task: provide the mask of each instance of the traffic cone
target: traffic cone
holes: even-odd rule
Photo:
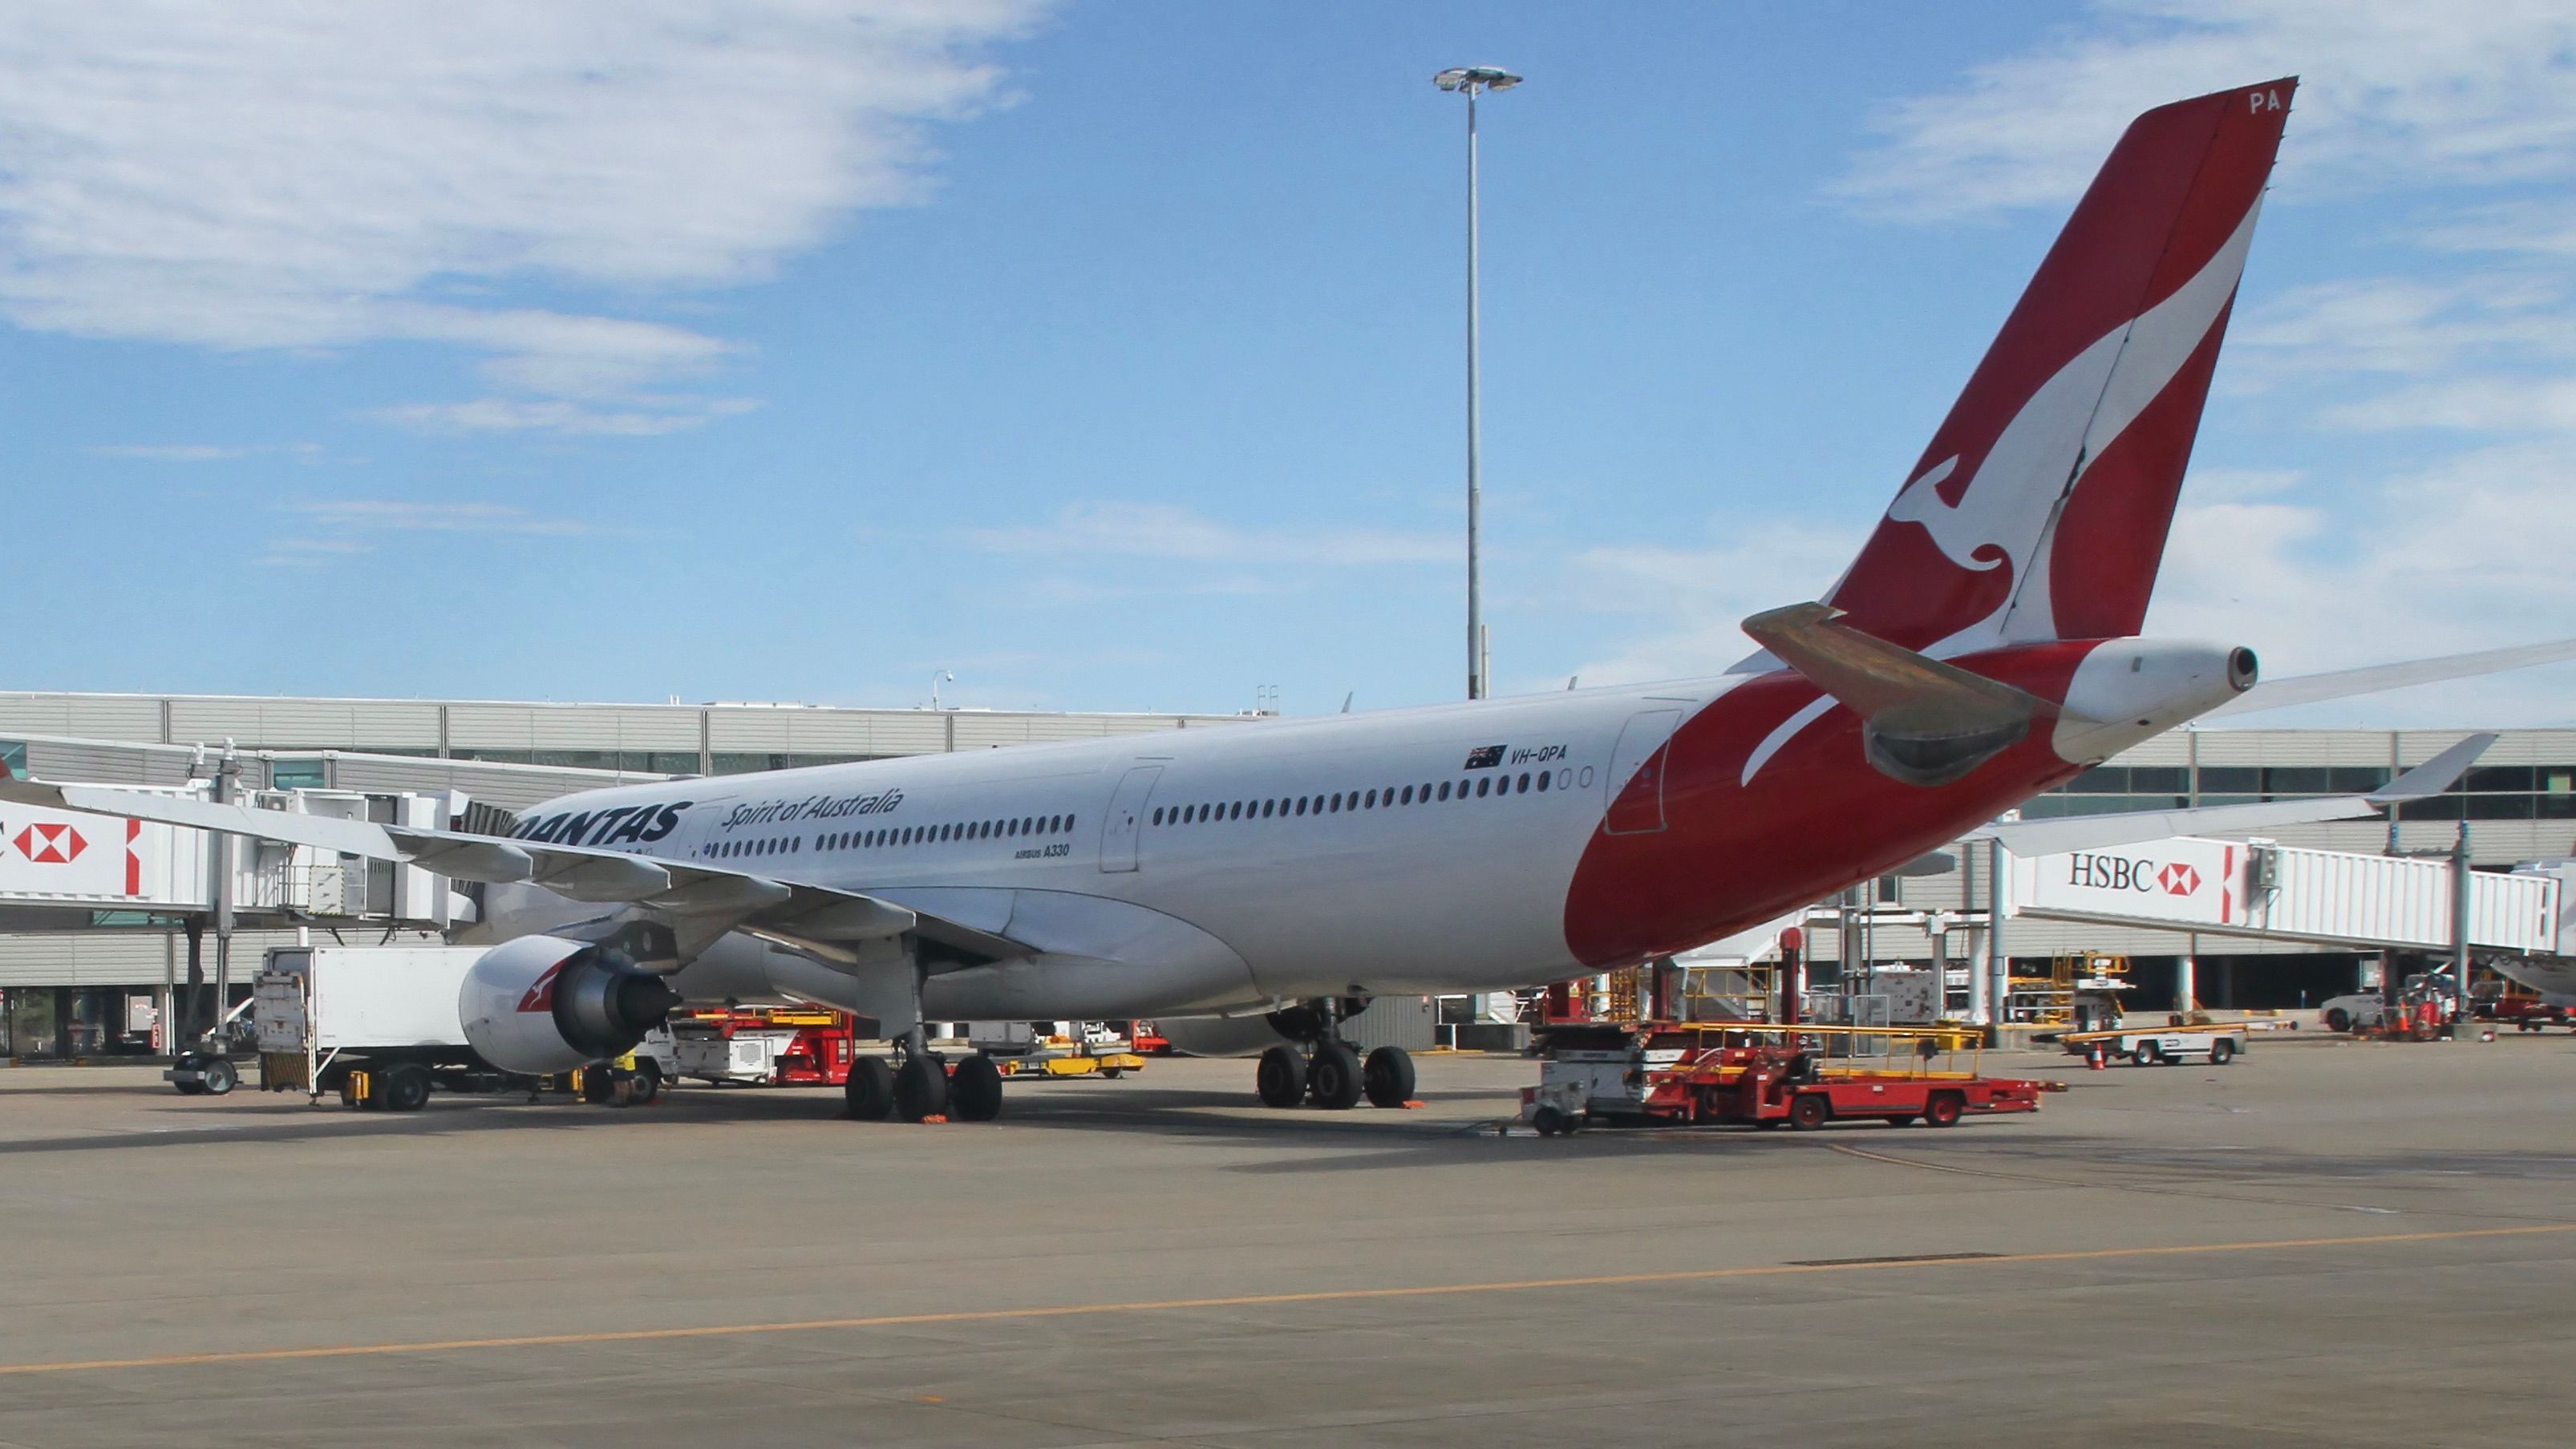
[[[2107,1055],[2105,1049],[2098,1042],[2088,1049],[2087,1062],[2089,1070],[2100,1071],[2105,1070],[2107,1066]]]

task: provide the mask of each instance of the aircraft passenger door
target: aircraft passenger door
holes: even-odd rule
[[[1138,842],[1148,799],[1164,767],[1157,765],[1133,767],[1120,782],[1113,795],[1102,827],[1099,867],[1102,872],[1132,872],[1138,870]]]
[[[1682,712],[1676,708],[1638,712],[1624,727],[1615,748],[1607,778],[1605,829],[1610,834],[1652,833],[1665,829],[1663,793],[1667,762],[1664,748],[1677,726]]]

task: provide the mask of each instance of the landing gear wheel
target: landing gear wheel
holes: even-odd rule
[[[948,1087],[951,1114],[960,1121],[985,1122],[998,1118],[1003,1104],[1003,1079],[997,1064],[988,1055],[977,1053],[961,1060],[950,1075]]]
[[[2142,1067],[2156,1065],[2161,1057],[2157,1044],[2151,1041],[2141,1041],[2133,1048],[2131,1059],[2134,1064]]]
[[[1819,1094],[1801,1094],[1793,1100],[1788,1119],[1792,1129],[1800,1131],[1811,1131],[1821,1128],[1832,1116],[1829,1100]]]
[[[1383,1109],[1402,1108],[1413,1095],[1416,1083],[1415,1069],[1408,1053],[1398,1047],[1382,1046],[1368,1054],[1362,1075],[1364,1093],[1371,1106]]]
[[[1954,1093],[1943,1092],[1934,1095],[1927,1101],[1924,1119],[1931,1127],[1946,1128],[1954,1126],[1960,1121],[1964,1113],[1964,1103],[1960,1096]]]
[[[238,1083],[237,1069],[226,1059],[220,1056],[207,1058],[203,1071],[203,1091],[209,1095],[220,1096],[230,1093]]]
[[[1340,1042],[1326,1042],[1316,1049],[1309,1068],[1309,1089],[1315,1106],[1329,1110],[1346,1110],[1356,1105],[1362,1094],[1362,1073],[1359,1058],[1354,1050]]]
[[[2224,1066],[2230,1062],[2235,1053],[2235,1048],[2232,1042],[2219,1040],[2212,1043],[2210,1054],[2210,1062],[2213,1067]]]
[[[1308,1074],[1306,1060],[1292,1048],[1284,1045],[1275,1045],[1263,1052],[1256,1070],[1256,1083],[1260,1099],[1264,1105],[1275,1108],[1288,1108],[1298,1106],[1306,1097]]]
[[[917,1123],[934,1116],[944,1116],[948,1108],[949,1086],[946,1072],[935,1059],[925,1054],[908,1056],[894,1074],[893,1097],[895,1114],[899,1120]]]
[[[615,1098],[615,1069],[604,1064],[597,1064],[581,1069],[580,1094],[584,1102],[595,1105],[611,1103]]]
[[[859,1056],[853,1060],[844,1086],[847,1115],[857,1121],[884,1121],[895,1106],[895,1074],[889,1063],[880,1056]]]
[[[412,1112],[424,1108],[430,1095],[431,1081],[427,1071],[416,1065],[401,1065],[392,1069],[382,1077],[380,1086],[383,1108],[396,1112]]]

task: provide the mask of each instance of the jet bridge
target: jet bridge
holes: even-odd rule
[[[217,908],[217,841],[208,832],[158,823],[0,803],[0,909],[25,924],[87,924],[99,912],[137,912],[159,916],[200,916]],[[272,842],[242,841],[231,853],[228,903],[244,925],[375,925],[442,930],[458,920],[461,901],[444,877],[413,867]],[[423,793],[295,789],[247,791],[249,802],[295,813],[443,828],[464,802],[455,792]],[[210,798],[211,781],[174,786],[119,786],[139,793],[198,800]]]
[[[2005,914],[2012,917],[2166,929],[2209,936],[2310,942],[2330,947],[2452,951],[2461,948],[2529,955],[2559,953],[2560,879],[2554,875],[2473,870],[2460,858],[2360,854],[2281,845],[2270,841],[2176,837],[2110,849],[2004,859]]]

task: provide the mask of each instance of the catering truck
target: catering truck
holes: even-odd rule
[[[302,1090],[314,1099],[335,1091],[347,1105],[394,1111],[419,1111],[434,1088],[453,1092],[536,1091],[555,1085],[598,1101],[649,1102],[671,1072],[668,1032],[657,1032],[629,1058],[570,1074],[560,1081],[514,1077],[496,1070],[468,1045],[458,999],[465,976],[486,948],[434,946],[297,946],[272,948],[255,986],[253,1009],[262,1085],[267,1091]]]

